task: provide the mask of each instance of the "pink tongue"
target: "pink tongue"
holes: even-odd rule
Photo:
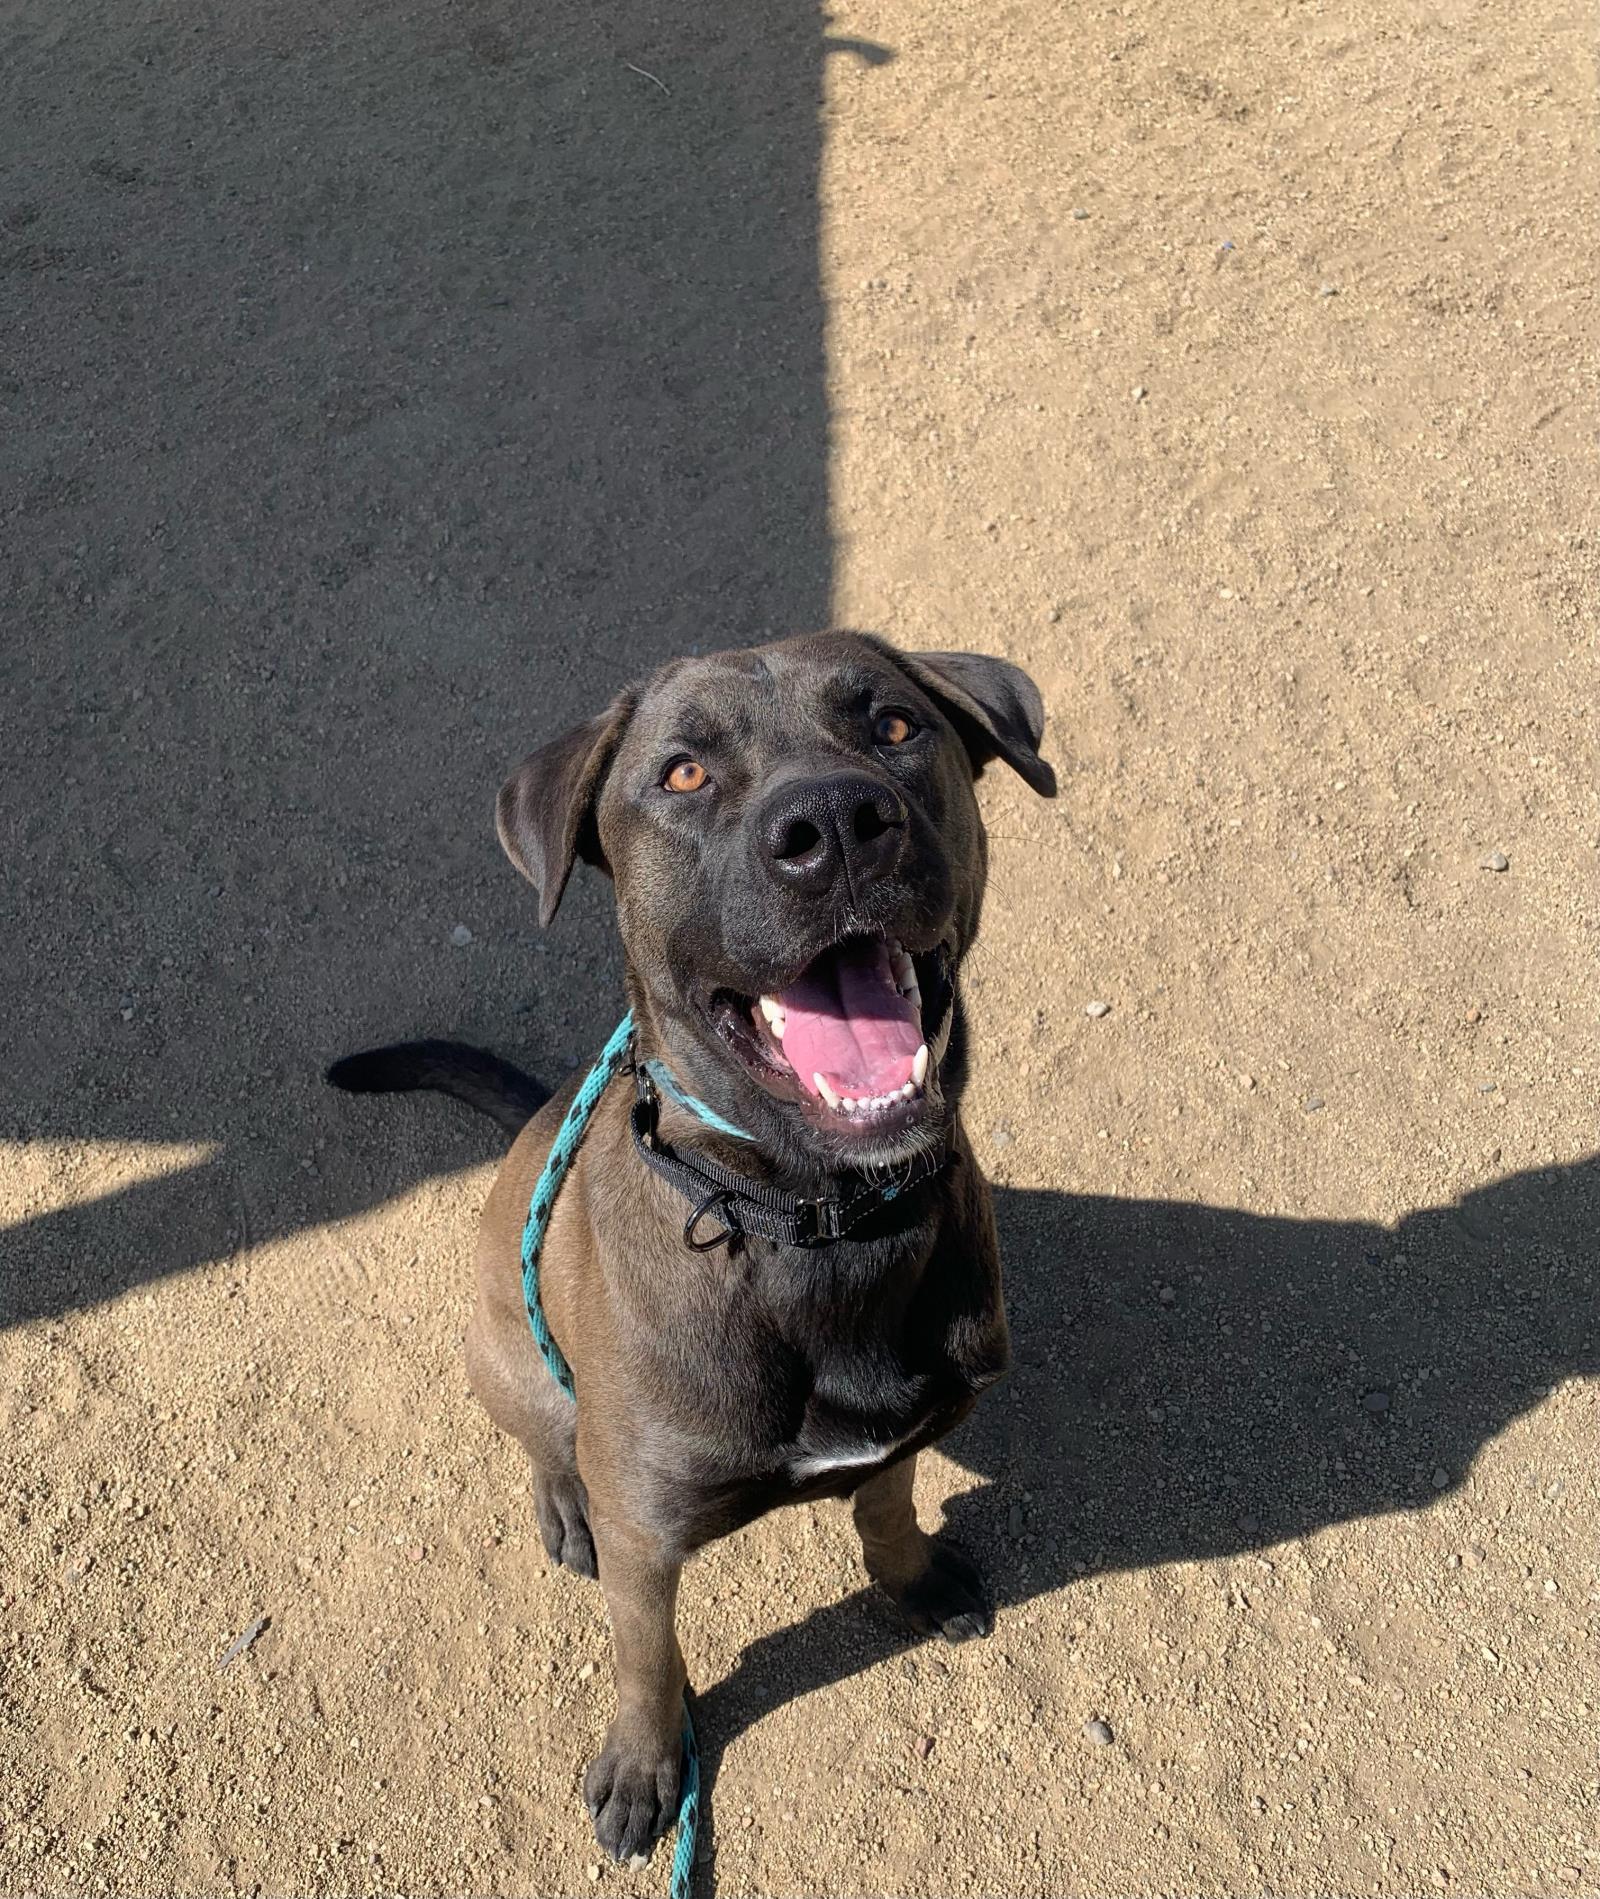
[[[913,1060],[923,1039],[917,1005],[898,993],[891,972],[887,946],[880,940],[857,940],[816,960],[778,999],[786,1011],[782,1050],[808,1092],[819,1094],[814,1077],[819,1071],[837,1095],[857,1098],[879,1096],[899,1090],[911,1078]]]

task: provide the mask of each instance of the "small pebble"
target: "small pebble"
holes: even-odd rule
[[[917,1757],[924,1760],[928,1759],[934,1749],[935,1743],[934,1736],[923,1735],[918,1737],[912,1744],[912,1748]]]
[[[1380,1414],[1386,1412],[1390,1405],[1390,1395],[1387,1390],[1375,1389],[1366,1393],[1362,1400],[1363,1407],[1369,1414]]]
[[[1495,851],[1487,854],[1480,860],[1480,867],[1489,871],[1498,873],[1507,871],[1509,867],[1509,860],[1503,852]]]
[[[1007,1526],[1009,1534],[1014,1538],[1020,1537],[1024,1527],[1024,1512],[1020,1503],[1013,1503],[1008,1510]]]
[[[1472,1006],[1466,1012],[1465,1020],[1470,1024],[1475,1024],[1482,1020],[1483,1010],[1477,1006]]]
[[[1091,215],[1086,208],[1078,207],[1073,210],[1072,216],[1075,221],[1082,221],[1087,219]]]
[[[409,1547],[407,1554],[411,1563],[420,1564],[425,1558],[426,1551],[424,1544],[418,1543]]]
[[[1110,1013],[1111,1005],[1103,1000],[1092,1000],[1084,1006],[1084,1014],[1088,1017],[1094,1019],[1101,1019]]]
[[[601,1870],[599,1865],[592,1862],[588,1868],[588,1877],[591,1883],[598,1883],[600,1876]]]
[[[1304,1112],[1309,1113],[1321,1112],[1325,1106],[1324,1098],[1316,1095],[1307,1097],[1304,1103]]]
[[[1319,297],[1329,298],[1339,294],[1338,286],[1324,282],[1319,288],[1318,293]]]
[[[1478,1091],[1482,1094],[1491,1094],[1497,1091],[1497,1084],[1492,1081],[1478,1084]]]
[[[1434,1467],[1431,1480],[1433,1487],[1437,1490],[1445,1490],[1450,1484],[1450,1475],[1444,1467]]]
[[[1486,1553],[1482,1546],[1474,1544],[1468,1547],[1462,1554],[1462,1563],[1465,1568],[1474,1569],[1481,1567],[1486,1559]]]
[[[1160,1303],[1169,1306],[1175,1303],[1176,1295],[1175,1288],[1170,1285],[1165,1285],[1160,1288],[1158,1295]]]
[[[579,1668],[577,1677],[580,1682],[586,1682],[594,1676],[595,1670],[595,1665],[592,1661],[587,1661]]]
[[[452,945],[459,948],[468,946],[473,940],[473,935],[470,929],[463,923],[458,922],[451,930],[449,940]]]
[[[1084,1724],[1083,1733],[1086,1739],[1094,1746],[1106,1746],[1112,1744],[1114,1738],[1112,1728],[1102,1719],[1091,1719]]]
[[[992,1143],[997,1147],[1006,1147],[1013,1144],[1015,1137],[1008,1125],[1000,1124],[994,1128],[992,1135]]]
[[[1145,400],[1148,392],[1144,385],[1136,385],[1132,392],[1132,398],[1135,403],[1141,402]]]

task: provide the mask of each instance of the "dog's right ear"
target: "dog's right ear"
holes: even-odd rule
[[[502,848],[538,892],[540,927],[548,927],[555,915],[576,857],[609,872],[596,827],[595,808],[604,776],[634,709],[634,695],[624,692],[600,716],[558,738],[527,757],[503,784],[497,798],[496,825]]]

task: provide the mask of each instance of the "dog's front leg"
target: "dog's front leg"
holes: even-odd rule
[[[913,1497],[916,1457],[905,1457],[864,1482],[854,1493],[853,1510],[868,1573],[887,1592],[914,1627],[925,1633],[940,1632],[953,1643],[991,1632],[992,1615],[981,1573],[954,1545],[928,1536],[917,1524]]]
[[[613,1627],[618,1708],[601,1753],[585,1776],[584,1793],[599,1844],[620,1862],[644,1853],[676,1818],[679,1795],[686,1669],[675,1631],[675,1611],[681,1563],[664,1553],[656,1540],[634,1526],[597,1517],[593,1524],[601,1581]]]

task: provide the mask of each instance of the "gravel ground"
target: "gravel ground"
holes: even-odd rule
[[[1002,1606],[993,1640],[953,1651],[912,1643],[865,1589],[844,1512],[799,1508],[710,1550],[688,1573],[680,1618],[714,1784],[702,1892],[787,1894],[1596,1893],[1600,1219],[1594,480],[1596,148],[1590,23],[1551,1],[976,8],[892,0],[841,10],[369,0],[225,10],[196,0],[16,0],[0,20],[0,798],[8,1040],[0,1181],[0,1892],[16,1894],[659,1894],[666,1871],[600,1868],[576,1791],[612,1694],[598,1596],[543,1563],[522,1468],[466,1393],[460,1358],[474,1223],[497,1155],[493,1133],[440,1103],[351,1104],[318,1086],[329,1056],[427,1030],[492,1042],[553,1079],[595,1052],[619,1010],[606,892],[587,878],[547,938],[491,834],[492,792],[519,753],[667,654],[832,621],[1013,655],[1046,689],[1061,799],[986,781],[995,877],[968,998],[979,1030],[970,1125],[998,1185],[1018,1362],[1011,1380],[921,1473],[924,1510],[984,1557]]]

